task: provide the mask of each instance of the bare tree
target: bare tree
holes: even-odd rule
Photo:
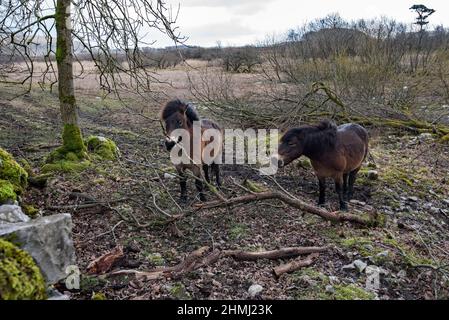
[[[58,86],[61,116],[63,127],[63,145],[56,154],[64,155],[70,152],[76,154],[81,160],[86,154],[78,119],[78,109],[75,98],[73,65],[78,59],[76,54],[82,52],[89,55],[99,72],[100,87],[107,93],[119,93],[118,87],[134,90],[139,93],[150,91],[150,84],[158,79],[144,66],[144,47],[154,43],[146,34],[154,30],[164,33],[176,43],[183,40],[174,26],[177,14],[173,15],[172,10],[167,7],[164,0],[93,0],[10,0],[0,2],[0,46],[3,56],[8,55],[9,59],[3,58],[4,71],[9,71],[17,64],[24,75],[18,79],[4,81],[28,85],[29,91],[37,76],[42,84],[49,82],[51,90],[57,79]],[[44,58],[46,68],[39,75],[35,68],[35,62],[41,54]],[[79,47],[75,51],[73,45],[75,40]]]

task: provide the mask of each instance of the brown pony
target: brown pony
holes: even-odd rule
[[[201,134],[208,129],[217,129],[220,133],[220,148],[216,154],[211,154],[213,162],[209,164],[204,163],[202,158],[201,164],[196,164],[192,162],[188,164],[179,164],[175,166],[180,178],[181,202],[185,203],[187,201],[186,178],[185,169],[190,170],[196,178],[195,184],[202,202],[206,200],[203,189],[201,166],[204,172],[204,177],[208,183],[210,182],[209,173],[209,166],[215,177],[217,186],[221,186],[219,163],[218,159],[221,155],[222,151],[221,145],[223,140],[222,131],[218,124],[211,120],[205,119],[201,119],[192,105],[178,100],[174,100],[167,103],[163,108],[161,114],[161,118],[165,125],[166,137],[165,145],[168,151],[172,150],[176,144],[182,145],[186,143],[190,144],[190,153],[189,158],[193,160],[193,123],[200,120],[201,126]],[[186,129],[189,133],[190,141],[182,141],[182,137],[173,137],[172,132],[177,129]],[[205,147],[210,143],[214,141],[213,138],[209,141],[201,141],[200,151],[202,156]]]
[[[340,210],[347,210],[347,205],[344,199],[349,200],[353,197],[353,188],[357,173],[366,157],[368,152],[368,133],[363,127],[357,124],[350,123],[342,125],[338,127],[332,122],[326,120],[316,125],[307,125],[289,130],[281,139],[276,159],[279,167],[283,167],[303,155],[309,158],[319,181],[319,205],[325,204],[325,179],[329,177],[334,179],[337,193],[338,193],[340,205]]]

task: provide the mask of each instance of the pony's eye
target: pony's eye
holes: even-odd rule
[[[288,145],[290,146],[294,146],[297,144],[294,142],[289,142]]]
[[[182,121],[180,120],[178,120],[177,123],[178,126],[181,126],[182,125]]]

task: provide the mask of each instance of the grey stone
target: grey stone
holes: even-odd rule
[[[0,224],[9,223],[13,223],[28,222],[30,219],[27,215],[23,213],[22,208],[16,205],[3,205],[1,206],[0,207]]]
[[[359,272],[363,272],[367,266],[368,265],[364,262],[360,260],[355,260],[353,263],[353,264],[357,269]]]
[[[440,212],[440,208],[434,207],[432,207],[429,209],[430,213],[435,214],[439,214]]]
[[[397,277],[402,278],[406,278],[407,276],[407,272],[405,270],[401,270],[397,273]]]
[[[164,173],[164,179],[175,179],[176,177],[176,175],[169,173]]]
[[[418,202],[419,200],[419,198],[415,196],[411,196],[406,199],[409,201],[414,202]]]
[[[373,180],[377,180],[379,178],[379,174],[377,170],[369,170],[367,173],[367,175],[368,179]]]
[[[52,289],[48,294],[48,299],[46,300],[70,300],[70,299],[69,295],[60,293],[59,291]]]
[[[335,288],[331,285],[326,285],[325,290],[327,293],[335,293]]]
[[[0,224],[0,237],[13,236],[14,242],[33,257],[39,267],[48,284],[53,284],[61,280],[66,278],[66,268],[71,265],[75,265],[76,260],[74,247],[71,235],[72,225],[71,214],[59,214],[57,215],[42,217],[26,222],[11,224]]]
[[[341,268],[344,270],[351,270],[356,268],[354,264],[355,263],[351,263],[351,264],[346,265]]]
[[[263,287],[261,285],[257,284],[254,284],[250,286],[248,290],[248,293],[251,298],[253,298],[260,294],[263,290]]]
[[[385,257],[385,258],[389,256],[389,250],[386,250],[379,253],[375,255],[378,257]]]
[[[423,133],[419,135],[418,138],[419,141],[422,142],[433,140],[433,135],[430,133]]]
[[[339,278],[335,276],[329,276],[329,280],[331,284],[339,284],[340,282]]]

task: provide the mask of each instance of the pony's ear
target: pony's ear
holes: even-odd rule
[[[179,112],[183,114],[184,115],[185,115],[188,109],[188,105],[186,104],[182,104],[181,106],[180,104],[179,111]]]
[[[336,123],[330,120],[322,120],[317,126],[318,130],[324,130],[322,131],[330,129],[335,130],[337,129]]]

